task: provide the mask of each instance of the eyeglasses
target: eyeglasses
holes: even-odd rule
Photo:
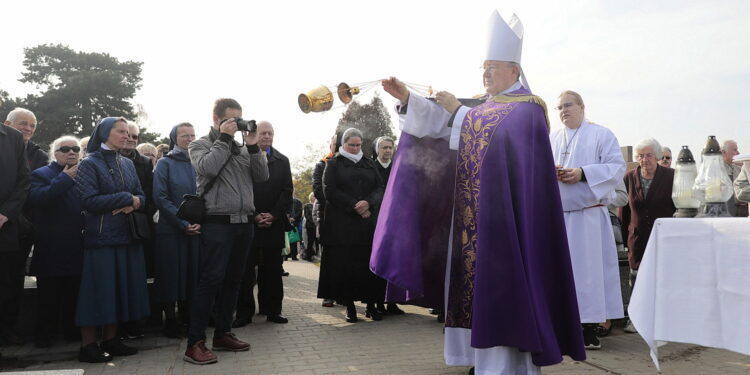
[[[133,140],[137,140],[139,139],[139,135],[129,135],[129,137]]]
[[[673,158],[670,156],[664,156],[663,155],[662,160],[670,160]]]
[[[655,154],[651,153],[646,153],[648,154],[637,154],[636,157],[637,160],[650,159],[651,159],[655,158]]]
[[[80,152],[81,148],[78,146],[63,146],[56,150],[57,151],[64,153],[67,153],[71,151],[73,151],[77,153]]]

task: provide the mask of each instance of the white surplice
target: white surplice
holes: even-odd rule
[[[533,364],[531,354],[527,352],[520,352],[517,348],[500,346],[491,348],[479,349],[471,347],[471,329],[450,327],[445,327],[444,356],[446,364],[454,366],[475,366],[475,375],[534,375],[541,374],[539,367]],[[411,92],[408,102],[407,113],[399,116],[399,126],[402,131],[417,137],[424,137],[448,139],[451,149],[458,150],[461,126],[464,118],[471,108],[463,106],[458,110],[452,124],[448,128],[448,122],[451,116],[444,108],[435,103]],[[447,260],[445,295],[446,302],[450,279],[452,232],[451,226],[451,235],[447,245]],[[523,86],[517,81],[513,86],[502,92],[501,94],[518,90]]]
[[[598,323],[610,319],[622,318],[624,314],[620,285],[618,262],[611,222],[607,210],[607,205],[613,202],[616,196],[615,189],[622,180],[626,169],[623,157],[617,139],[610,130],[602,126],[584,120],[578,129],[563,127],[552,132],[550,137],[555,163],[566,168],[583,168],[586,181],[573,184],[558,182],[560,191],[574,277],[581,323]]]

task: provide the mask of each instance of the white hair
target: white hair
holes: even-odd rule
[[[672,154],[672,152],[670,148],[666,146],[663,146],[662,149],[662,154],[667,153],[665,152],[670,152],[668,153]]]
[[[76,137],[69,135],[64,135],[54,140],[50,145],[49,154],[50,160],[56,160],[55,153],[63,142],[71,141],[75,142],[76,146],[80,146],[80,140]]]
[[[721,152],[725,152],[730,144],[732,144],[732,143],[736,145],[738,143],[734,140],[730,140],[732,139],[728,140],[725,140],[722,144],[720,150]]]
[[[27,109],[18,107],[8,113],[6,120],[12,123],[14,123],[19,115],[21,114],[25,114],[30,116],[33,117],[35,122],[36,122],[36,117],[33,112]]]
[[[136,136],[137,135],[139,135],[140,131],[140,129],[138,125],[132,122],[128,121],[126,121],[128,128],[129,134],[131,130],[131,129],[135,129]]]
[[[659,160],[661,159],[663,155],[662,151],[662,147],[656,139],[652,138],[647,138],[642,140],[634,147],[634,151],[637,153],[648,147],[652,148],[655,154],[656,159]]]

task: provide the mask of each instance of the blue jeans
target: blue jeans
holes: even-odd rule
[[[251,223],[243,224],[224,224],[206,223],[201,226],[201,244],[199,260],[199,281],[191,305],[190,327],[188,334],[188,346],[206,338],[205,333],[214,304],[216,302],[215,337],[230,331],[233,316],[248,254],[254,234],[254,227]]]

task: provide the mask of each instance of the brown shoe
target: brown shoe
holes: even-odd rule
[[[187,362],[189,362],[194,364],[203,365],[215,363],[217,362],[217,358],[215,354],[205,346],[205,340],[200,340],[195,343],[187,348],[183,358]]]
[[[234,351],[234,352],[247,351],[250,349],[250,344],[237,339],[235,335],[230,332],[226,332],[222,336],[218,337],[214,336],[212,348],[213,350]]]

